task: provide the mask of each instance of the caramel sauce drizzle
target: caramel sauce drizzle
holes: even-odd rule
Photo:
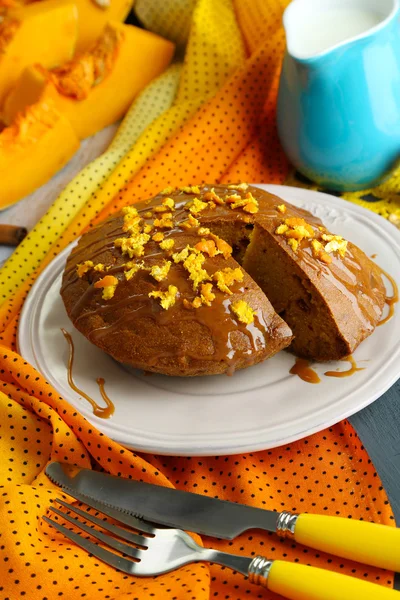
[[[382,274],[387,278],[392,286],[393,290],[392,296],[386,296],[385,302],[388,306],[389,310],[387,316],[379,322],[377,326],[381,326],[390,320],[394,314],[394,306],[399,300],[399,295],[397,283],[395,281],[392,276],[382,269],[381,270]]]
[[[351,363],[350,364],[350,368],[348,370],[342,371],[328,371],[324,373],[325,376],[332,377],[336,377],[340,378],[344,377],[348,377],[354,374],[355,372],[364,370],[364,368],[358,368],[353,356],[351,355],[350,355],[340,360],[342,361]]]
[[[69,346],[68,371],[68,382],[71,388],[88,401],[92,405],[94,415],[104,419],[109,417],[115,412],[115,406],[106,393],[104,389],[105,381],[102,377],[96,380],[102,397],[106,403],[106,408],[99,405],[81,389],[77,387],[73,380],[72,373],[74,354],[74,344],[71,335],[64,328],[60,328]]]
[[[310,366],[310,361],[302,358],[296,358],[295,363],[289,372],[290,374],[297,375],[305,382],[315,384],[321,381],[317,373]],[[348,377],[354,374],[355,372],[364,370],[364,368],[358,368],[353,356],[351,355],[339,360],[350,363],[350,369],[343,371],[328,371],[324,373],[325,376],[342,378],[343,377]]]
[[[320,379],[317,373],[309,366],[310,362],[306,359],[300,358],[296,358],[295,364],[293,366],[290,370],[289,373],[294,375],[298,375],[304,382],[315,384],[320,383]]]

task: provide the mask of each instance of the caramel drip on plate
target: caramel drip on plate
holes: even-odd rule
[[[325,376],[332,377],[338,377],[340,378],[344,377],[348,377],[354,374],[355,372],[364,370],[364,368],[358,368],[353,356],[351,355],[350,355],[340,360],[351,363],[350,364],[350,368],[348,370],[342,371],[328,371],[324,373]]]
[[[385,301],[388,306],[389,310],[387,316],[378,323],[378,327],[384,324],[390,320],[394,314],[394,306],[399,300],[399,296],[398,287],[395,281],[392,276],[382,269],[381,270],[383,275],[388,279],[392,286],[393,292],[392,296],[386,296]]]
[[[74,344],[71,335],[65,329],[61,328],[63,334],[68,343],[69,347],[68,372],[68,382],[71,388],[79,394],[89,402],[93,409],[93,414],[101,418],[108,418],[115,412],[115,406],[107,395],[104,389],[105,380],[103,378],[99,378],[96,380],[101,394],[106,403],[106,407],[102,407],[95,402],[91,397],[87,395],[84,391],[77,387],[73,380],[72,373],[74,354]]]
[[[315,384],[320,383],[320,379],[317,373],[309,366],[310,362],[306,359],[300,358],[296,358],[296,362],[290,370],[289,373],[294,375],[298,375],[304,382]]]

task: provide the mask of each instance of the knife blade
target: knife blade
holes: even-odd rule
[[[82,470],[72,478],[63,470],[61,463],[53,462],[47,466],[46,473],[50,479],[65,489],[75,490],[88,497],[147,520],[166,525],[225,539],[232,539],[248,529],[257,528],[275,532],[279,513],[255,508],[220,500],[216,502],[215,499],[191,493],[155,485],[116,477],[87,469]]]
[[[231,539],[250,529],[258,529],[275,532],[282,537],[288,537],[309,547],[374,566],[400,572],[400,529],[384,525],[344,518],[302,513],[300,515],[286,511],[280,513],[187,492],[114,476],[86,469],[82,469],[72,477],[66,472],[61,463],[53,462],[46,467],[46,474],[68,494],[80,500],[85,497],[89,500],[95,500],[120,511],[121,515],[127,514],[156,523],[223,539]]]

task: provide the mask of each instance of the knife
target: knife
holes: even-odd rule
[[[51,480],[63,488],[66,493],[81,500],[85,497],[148,521],[213,537],[231,539],[250,529],[261,529],[277,533],[281,537],[288,537],[299,543],[309,547],[366,564],[395,571],[400,571],[400,530],[394,527],[337,517],[302,513],[297,514],[286,511],[279,513],[151,484],[118,477],[84,468],[72,477],[66,473],[61,463],[53,462],[46,467],[46,473]]]

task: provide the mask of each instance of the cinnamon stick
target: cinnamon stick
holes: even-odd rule
[[[23,227],[16,226],[10,225],[0,225],[0,245],[16,246],[24,239],[27,234],[27,229]]]

